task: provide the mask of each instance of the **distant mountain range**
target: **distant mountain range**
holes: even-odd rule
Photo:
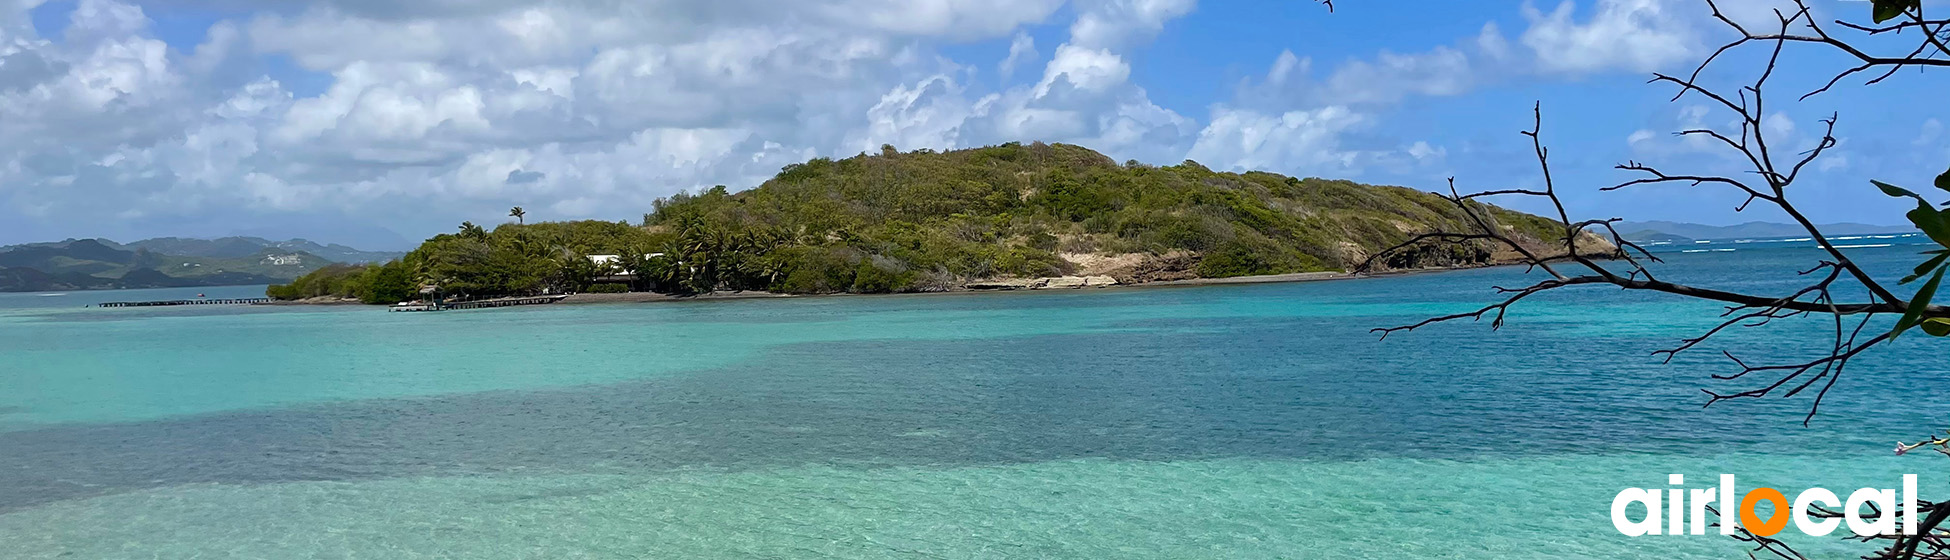
[[[133,242],[121,247],[127,250],[145,249],[157,253],[171,255],[222,258],[238,258],[256,254],[266,249],[279,249],[287,251],[309,253],[337,263],[359,264],[368,263],[382,263],[404,256],[403,252],[388,252],[364,251],[338,244],[323,245],[304,239],[294,239],[283,241],[273,241],[256,237],[228,237],[210,240],[186,238],[164,237]]]
[[[351,263],[379,262],[398,258],[402,253],[370,252],[335,244],[322,245],[306,240],[273,241],[252,237],[229,237],[211,240],[175,238],[157,238],[122,244],[103,239],[78,239],[0,247],[0,291],[40,291],[180,287],[282,283],[336,262]]]
[[[1730,226],[1721,226],[1665,221],[1646,221],[1642,222],[1619,222],[1613,225],[1627,240],[1638,242],[1680,242],[1705,239],[1750,239],[1806,236],[1807,232],[1799,225],[1756,221]],[[1826,235],[1854,235],[1910,233],[1917,230],[1909,226],[1888,226],[1852,223],[1833,223],[1816,226]]]

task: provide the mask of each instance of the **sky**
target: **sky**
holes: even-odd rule
[[[1732,127],[1733,113],[1646,80],[1655,72],[1687,72],[1730,35],[1700,0],[1428,1],[1337,0],[1335,10],[1302,0],[285,0],[0,0],[0,244],[87,237],[259,235],[396,250],[461,223],[501,224],[510,206],[526,207],[529,220],[639,220],[657,198],[716,185],[753,188],[789,163],[880,149],[965,148],[1014,141],[1072,142],[1126,160],[1165,165],[1191,159],[1217,170],[1257,170],[1442,190],[1451,176],[1464,191],[1539,186],[1543,177],[1523,135],[1540,103],[1554,179],[1574,219],[1615,217],[1724,224],[1784,218],[1756,207],[1736,214],[1741,197],[1724,189],[1678,185],[1599,191],[1636,176],[1612,167],[1627,161],[1651,162],[1678,173],[1739,173],[1737,153],[1670,133],[1691,127]],[[1906,71],[1867,89],[1858,80],[1804,101],[1796,100],[1848,64],[1819,47],[1803,47],[1770,82],[1765,130],[1780,152],[1805,150],[1820,137],[1821,119],[1838,114],[1837,146],[1809,169],[1789,194],[1817,220],[1901,224],[1904,205],[1877,194],[1868,178],[1921,188],[1950,165],[1950,110],[1941,102],[1950,73]],[[1752,80],[1752,50],[1712,67],[1705,79],[1724,88]],[[1721,0],[1728,14],[1743,22],[1767,22],[1780,0]],[[1811,0],[1819,18],[1862,20],[1865,1]],[[1497,204],[1544,212],[1540,201],[1504,197]]]

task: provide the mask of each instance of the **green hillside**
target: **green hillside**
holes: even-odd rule
[[[680,237],[709,239],[719,230],[755,237],[756,253],[787,253],[772,266],[738,271],[717,280],[741,287],[773,287],[795,292],[846,291],[846,268],[865,275],[896,275],[895,288],[1001,276],[1046,276],[1075,272],[1076,264],[1063,255],[1141,255],[1147,258],[1132,268],[1215,277],[1346,269],[1417,232],[1463,228],[1461,212],[1440,197],[1408,188],[1368,186],[1341,180],[1299,179],[1268,173],[1216,173],[1192,161],[1166,167],[1117,162],[1078,145],[1010,145],[940,153],[920,152],[831,160],[819,159],[790,167],[758,188],[733,195],[719,190],[666,200],[645,220],[655,231]],[[1503,223],[1540,240],[1552,236],[1550,220],[1489,208]],[[1424,254],[1398,266],[1441,266],[1487,262],[1492,254]],[[1144,281],[1142,270],[1122,271]]]
[[[1322,179],[1298,179],[1275,174],[1215,172],[1194,162],[1162,167],[1129,162],[1122,165],[1082,146],[1035,144],[948,151],[883,152],[837,160],[822,158],[791,166],[756,188],[734,193],[722,187],[660,200],[639,226],[604,222],[506,224],[489,231],[466,224],[459,233],[439,235],[391,266],[400,282],[429,282],[456,296],[475,297],[584,289],[604,272],[583,264],[591,254],[664,255],[623,266],[643,272],[636,287],[678,292],[749,289],[799,293],[922,291],[952,289],[985,279],[1103,273],[1126,282],[1349,269],[1378,251],[1424,231],[1465,229],[1462,214],[1452,203],[1425,191]],[[1487,248],[1423,250],[1385,264],[1394,268],[1489,264],[1508,258]],[[1551,220],[1485,205],[1484,211],[1509,230],[1546,248],[1561,229]],[[359,275],[372,275],[387,267],[342,267],[307,281],[308,292],[355,290]]]
[[[230,258],[167,255],[143,249],[131,250],[104,240],[83,239],[9,247],[0,251],[0,291],[35,291],[205,286],[285,282],[326,266],[330,261],[308,253],[271,248],[265,248],[253,254]]]

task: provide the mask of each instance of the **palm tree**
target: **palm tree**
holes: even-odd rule
[[[525,224],[525,210],[519,206],[515,206],[510,211],[509,216],[518,218],[518,224]]]
[[[468,221],[464,221],[459,228],[462,237],[478,240],[485,240],[488,234],[485,229]]]

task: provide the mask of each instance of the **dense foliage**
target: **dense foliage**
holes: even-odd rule
[[[640,226],[596,221],[505,224],[490,231],[470,223],[429,240],[398,262],[416,282],[431,283],[455,298],[588,291],[596,279],[624,271],[638,272],[631,288],[690,293],[724,290],[768,290],[792,293],[889,292],[949,289],[975,279],[1051,276],[1075,272],[1065,254],[1143,255],[1188,276],[1218,277],[1345,269],[1415,233],[1462,225],[1463,215],[1451,202],[1419,190],[1269,174],[1216,172],[1190,161],[1167,167],[1117,162],[1078,145],[1011,144],[967,150],[898,152],[888,145],[878,154],[795,163],[756,189],[733,193],[721,187],[659,200]],[[1494,259],[1488,248],[1411,253],[1385,264],[1398,267],[1483,263]],[[1550,220],[1486,206],[1486,213],[1528,238],[1549,239]],[[618,255],[613,267],[597,266],[588,255]],[[279,286],[283,294],[316,292]]]
[[[285,285],[273,286],[266,291],[271,298],[292,299],[327,296],[356,298],[369,303],[390,303],[414,299],[421,284],[437,286],[444,297],[461,299],[583,291],[607,271],[590,260],[589,254],[646,254],[651,241],[645,229],[625,223],[590,221],[525,224],[504,224],[491,231],[471,223],[464,223],[456,233],[436,235],[405,256],[380,266],[330,266]]]
[[[417,295],[418,285],[414,280],[413,271],[401,261],[395,260],[381,265],[360,265],[335,264],[318,269],[287,284],[270,286],[266,291],[268,297],[286,300],[326,297],[355,298],[365,303],[389,304],[412,299]]]
[[[1428,193],[1407,188],[1368,186],[1340,180],[1298,179],[1274,174],[1214,172],[1190,160],[1174,167],[1122,164],[1077,145],[1012,144],[940,153],[924,150],[902,154],[886,146],[879,155],[834,160],[823,158],[789,166],[759,188],[732,194],[721,188],[660,201],[645,222],[684,266],[674,284],[696,291],[727,288],[766,289],[796,293],[909,291],[944,288],[973,278],[1062,275],[1074,267],[1061,254],[1190,254],[1185,262],[1197,276],[1216,277],[1344,269],[1414,233],[1460,224],[1464,217],[1451,203]],[[1498,221],[1544,240],[1551,221],[1490,207]],[[1419,255],[1396,266],[1442,265],[1489,260],[1486,249],[1478,254]]]

